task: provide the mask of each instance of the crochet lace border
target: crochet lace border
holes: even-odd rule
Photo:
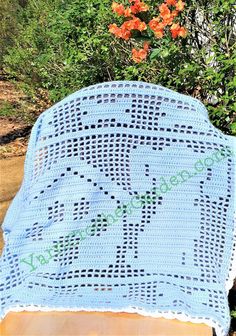
[[[116,309],[108,308],[110,309],[96,308],[87,308],[79,307],[81,308],[76,307],[72,308],[64,307],[53,307],[39,306],[35,307],[34,305],[25,305],[24,307],[16,306],[9,309],[5,311],[3,316],[0,317],[0,320],[4,318],[9,312],[23,312],[21,311],[35,312],[79,312],[83,311],[88,312],[104,312],[127,313],[137,313],[144,316],[152,317],[156,318],[175,319],[179,320],[183,322],[199,323],[203,323],[215,329],[217,336],[227,336],[228,332],[224,334],[224,330],[214,321],[210,319],[202,318],[198,318],[192,317],[183,313],[179,314],[179,313],[169,311],[168,313],[163,313],[159,312],[155,313],[146,312],[142,310],[131,308],[123,307],[125,308]]]
[[[234,193],[233,197],[234,201],[234,216],[233,221],[234,225],[233,244],[233,249],[232,254],[230,260],[230,270],[228,275],[228,279],[227,279],[225,284],[225,288],[227,292],[228,293],[231,288],[232,288],[234,284],[234,280],[236,277],[236,137],[232,136],[233,147],[234,155],[234,171],[233,173],[234,179],[233,183]]]

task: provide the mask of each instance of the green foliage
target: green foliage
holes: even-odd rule
[[[107,28],[108,23],[112,20],[112,16],[107,9],[110,7],[110,1],[106,0],[102,2],[97,0],[80,1],[80,0],[63,2],[59,0],[53,1],[38,1],[36,6],[35,1],[29,1],[25,23],[22,28],[22,32],[21,37],[16,39],[16,45],[8,50],[8,55],[5,56],[5,70],[18,77],[25,82],[32,83],[36,86],[40,86],[49,90],[53,100],[57,100],[61,98],[75,90],[87,85],[112,78],[114,63],[118,62],[122,67],[122,58],[111,45],[117,44],[111,36]]]
[[[11,116],[16,113],[15,112],[15,111],[11,103],[7,102],[4,102],[0,104],[0,117],[5,116]]]
[[[0,0],[0,21],[1,25],[0,34],[0,68],[1,68],[3,57],[5,54],[8,47],[13,45],[13,39],[18,33],[18,29],[20,17],[20,13],[21,7],[17,0]]]
[[[236,311],[234,310],[235,311],[231,311],[231,317],[236,318]]]
[[[232,134],[236,135],[236,122],[234,122],[231,124],[231,128]]]
[[[10,117],[17,121],[22,122],[33,125],[35,122],[35,117],[31,111],[30,110],[30,106],[32,109],[32,106],[33,102],[28,102],[23,100],[23,99],[13,102],[4,101],[0,101],[0,117]]]
[[[228,134],[236,134],[235,120],[236,110],[236,79],[235,75],[236,57],[236,30],[235,23],[236,9],[234,5],[234,0],[187,0],[186,11],[182,14],[181,23],[190,31],[186,39],[179,38],[173,41],[167,36],[160,40],[156,39],[148,61],[140,64],[135,64],[131,59],[131,48],[141,46],[141,42],[134,40],[127,42],[114,38],[108,31],[108,24],[115,22],[119,23],[120,19],[115,17],[110,8],[112,0],[29,0],[21,16],[19,31],[14,38],[14,45],[10,46],[5,53],[4,62],[5,70],[23,81],[33,88],[42,87],[49,90],[51,100],[56,101],[83,87],[103,81],[116,80],[141,80],[166,86],[184,94],[188,94],[200,99],[206,104],[211,119],[215,126],[221,129]]]

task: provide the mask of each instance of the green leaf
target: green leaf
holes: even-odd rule
[[[236,318],[236,311],[231,311],[231,317]]]
[[[161,56],[165,58],[166,57],[169,55],[169,50],[165,49],[161,51]]]
[[[236,135],[236,122],[232,123],[230,127],[232,131],[232,134],[235,135]]]
[[[150,59],[153,60],[157,58],[157,57],[160,53],[160,49],[153,49],[153,50],[150,55]]]

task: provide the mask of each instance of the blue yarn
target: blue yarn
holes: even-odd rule
[[[8,210],[3,223],[5,245],[1,259],[0,288],[1,306],[0,315],[2,319],[10,311],[34,310],[97,311],[130,312],[156,317],[174,318],[195,323],[204,323],[215,328],[217,336],[227,336],[230,324],[230,315],[227,296],[236,274],[236,155],[230,155],[218,160],[214,156],[214,162],[198,173],[180,184],[178,173],[183,170],[192,171],[197,161],[212,157],[217,150],[236,151],[236,138],[225,134],[211,124],[206,108],[199,100],[173,91],[158,85],[132,81],[117,81],[98,84],[77,91],[51,107],[40,115],[32,129],[25,161],[23,182]],[[162,178],[170,182],[172,176],[176,177],[169,191],[157,196],[152,202],[145,202],[142,207],[134,209],[130,213],[122,212],[122,204],[128,203],[136,195],[156,196],[154,190],[163,182]],[[87,227],[92,230],[85,240],[76,232]],[[106,218],[109,214],[114,216],[119,214],[119,220],[111,226]]]

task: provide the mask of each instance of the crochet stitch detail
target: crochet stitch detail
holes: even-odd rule
[[[10,311],[34,310],[135,312],[147,316],[171,318],[205,324],[215,328],[217,336],[227,336],[230,324],[230,315],[227,296],[236,275],[236,156],[232,154],[211,165],[209,159],[206,169],[158,196],[151,202],[144,202],[143,206],[128,213],[124,212],[117,222],[110,226],[106,216],[113,215],[134,196],[145,194],[155,197],[154,188],[159,186],[163,178],[168,182],[174,175],[179,182],[178,173],[183,170],[190,171],[199,160],[211,157],[216,151],[227,150],[236,153],[236,138],[223,133],[211,124],[205,106],[198,100],[158,85],[132,81],[116,81],[93,85],[73,93],[41,114],[32,129],[25,161],[23,182],[8,210],[3,223],[5,245],[2,254],[0,279],[1,319]],[[90,235],[84,239],[72,232],[91,227]],[[57,253],[51,250],[57,245]]]

